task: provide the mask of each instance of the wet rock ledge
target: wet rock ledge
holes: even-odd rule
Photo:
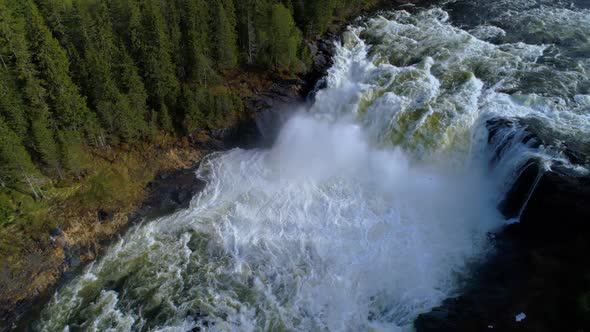
[[[571,165],[588,165],[588,155],[581,151],[584,146],[573,142],[553,146],[556,138],[553,134],[546,132],[539,123],[529,119],[492,119],[488,124],[490,139],[504,128],[511,127],[525,128],[521,135],[507,136],[531,147],[544,146],[559,150],[564,159],[552,161],[549,171],[543,161],[533,158],[524,163],[515,182],[498,209],[509,219],[520,216],[520,222],[506,226],[494,239],[496,251],[487,262],[476,268],[462,295],[445,301],[442,305],[418,317],[414,325],[418,331],[590,331],[590,175],[573,171]],[[505,147],[501,146],[496,151],[496,159],[500,158]],[[518,322],[517,315],[522,313],[527,316]]]

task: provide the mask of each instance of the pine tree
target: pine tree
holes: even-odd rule
[[[204,0],[195,0],[189,1],[181,0],[181,23],[184,45],[184,66],[187,80],[191,82],[204,83],[215,74],[210,57],[209,38],[209,33],[208,12],[207,2]]]
[[[113,66],[121,66],[122,62],[128,60],[121,55],[125,50],[120,50],[117,46],[116,38],[112,30],[112,24],[106,3],[101,1],[85,0],[74,3],[73,10],[79,19],[78,35],[74,38],[80,41],[82,58],[80,62],[85,71],[82,80],[85,93],[88,97],[89,103],[96,112],[102,126],[110,135],[115,135],[128,141],[139,136],[144,123],[145,101],[143,105],[132,105],[138,109],[133,109],[127,96],[120,91],[120,86],[130,79],[126,76],[131,74],[124,65],[121,69]]]
[[[0,0],[0,98],[1,138],[5,144],[15,145],[13,150],[3,147],[3,160],[8,166],[0,166],[0,181],[22,184],[38,176],[37,169],[51,176],[82,175],[87,164],[87,143],[91,142],[99,146],[120,141],[130,142],[147,137],[155,137],[162,130],[172,134],[181,127],[190,132],[202,128],[224,127],[243,107],[240,99],[224,85],[224,75],[256,65],[272,71],[295,72],[303,69],[302,58],[310,58],[302,44],[302,29],[308,37],[324,33],[335,14],[346,15],[354,7],[368,4],[367,0]]]
[[[272,8],[270,23],[271,29],[271,40],[269,50],[273,65],[277,68],[282,68],[297,71],[300,62],[297,56],[297,52],[302,41],[301,34],[297,27],[289,10],[280,4],[274,4]]]
[[[115,114],[119,111],[114,108],[121,97],[112,78],[111,71],[112,55],[114,48],[111,27],[104,4],[91,1],[79,1],[74,3],[73,10],[78,20],[76,39],[80,41],[81,66],[85,69],[81,79],[84,92],[88,98],[89,103],[96,111],[101,124],[105,128],[111,133],[114,133]]]
[[[6,187],[18,190],[21,190],[23,186],[30,189],[32,194],[38,199],[42,193],[36,184],[35,177],[38,176],[38,172],[31,160],[27,151],[18,135],[12,131],[6,123],[3,117],[0,116],[0,187]]]
[[[4,116],[9,127],[22,139],[27,136],[28,125],[25,113],[24,105],[15,80],[6,64],[0,67],[0,116]],[[5,52],[0,53],[0,58],[5,58]]]
[[[180,7],[177,1],[171,0],[163,1],[162,8],[162,15],[163,15],[166,28],[166,34],[168,38],[169,52],[171,56],[172,64],[173,62],[175,76],[183,80],[186,76],[183,70],[182,49],[182,42],[183,44],[181,26]]]
[[[313,36],[320,35],[325,32],[331,19],[334,8],[334,0],[315,0],[313,1],[305,1],[305,29],[308,36]]]
[[[80,178],[88,164],[88,159],[81,136],[77,131],[71,130],[60,130],[57,135],[57,140],[59,144],[59,154],[64,168],[68,170],[73,175]]]
[[[113,68],[115,76],[115,80],[118,84],[118,88],[124,97],[121,101],[122,105],[120,107],[121,111],[119,119],[117,121],[117,131],[122,138],[127,141],[131,141],[140,137],[147,133],[147,100],[148,96],[137,68],[122,42],[117,42],[117,54],[115,58],[115,65]]]
[[[169,110],[175,108],[180,85],[175,74],[175,69],[170,52],[171,48],[169,38],[166,32],[166,27],[159,1],[155,0],[147,0],[142,3],[141,34],[141,42],[137,53],[139,54],[139,62],[142,64],[144,81],[151,97],[151,106],[159,111],[158,118],[160,124],[168,124],[172,122]]]
[[[60,168],[57,147],[53,137],[51,116],[46,100],[46,91],[42,85],[42,80],[38,78],[39,74],[32,61],[32,57],[27,41],[24,15],[25,9],[23,2],[13,0],[7,4],[0,0],[0,34],[7,49],[11,55],[11,65],[18,81],[21,93],[28,109],[27,117],[31,139],[26,141],[28,146],[35,151],[39,160],[48,168],[59,172]]]
[[[142,46],[141,33],[141,10],[137,0],[105,0],[110,11],[113,24],[113,31],[122,39],[124,43],[133,53],[132,56],[139,59]]]
[[[24,0],[25,5],[29,40],[34,59],[38,66],[44,87],[48,92],[48,99],[51,105],[51,109],[58,128],[79,131],[85,129],[94,128],[93,123],[94,119],[90,114],[84,98],[80,95],[78,87],[73,82],[69,73],[70,64],[65,51],[53,36],[45,24],[35,4],[30,0]]]
[[[205,116],[200,106],[201,101],[197,92],[199,88],[195,86],[184,85],[182,90],[181,99],[181,106],[183,107],[184,113],[183,127],[189,134],[200,127],[202,128],[206,125],[206,121]]]
[[[270,6],[267,0],[245,0],[236,2],[238,41],[239,46],[245,56],[245,61],[249,66],[256,62],[261,46],[261,42],[269,38],[265,36],[268,25],[267,22],[266,15]]]
[[[212,17],[212,21],[211,25],[213,29],[213,33],[212,37],[214,54],[217,67],[222,70],[234,68],[237,65],[238,59],[236,25],[235,12],[232,0],[215,0],[211,2]]]
[[[47,26],[51,31],[53,36],[60,42],[63,44],[67,41],[68,30],[72,28],[72,25],[67,26],[66,17],[66,13],[73,2],[70,0],[34,0],[35,3]]]

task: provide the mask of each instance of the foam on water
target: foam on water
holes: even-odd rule
[[[163,329],[184,330],[189,327],[207,326],[214,330],[246,330],[286,328],[300,330],[358,330],[370,328],[389,330],[409,325],[417,314],[437,304],[456,290],[455,279],[469,261],[485,249],[486,233],[498,225],[499,219],[489,196],[478,193],[488,185],[477,175],[412,163],[399,149],[372,149],[358,124],[346,122],[329,123],[306,115],[298,115],[288,122],[274,148],[267,151],[233,151],[206,158],[198,174],[209,182],[207,187],[192,203],[190,209],[150,223],[134,231],[83,276],[58,294],[56,301],[45,314],[51,318],[44,326],[46,330],[60,329],[78,319],[88,330]]]
[[[489,174],[490,149],[485,121],[495,117],[535,117],[556,131],[572,135],[590,132],[589,96],[583,85],[554,84],[539,88],[534,81],[535,74],[549,72],[561,78],[581,81],[567,60],[554,67],[542,62],[553,45],[512,40],[508,26],[475,24],[469,32],[453,26],[446,11],[436,8],[428,10],[388,12],[348,31],[339,45],[324,88],[316,93],[314,105],[298,112],[285,124],[273,148],[264,150],[236,150],[211,155],[203,161],[197,175],[208,182],[206,188],[192,201],[189,209],[136,227],[83,274],[57,292],[37,326],[40,330],[189,331],[195,328],[217,331],[294,330],[341,331],[409,329],[416,316],[458,292],[458,281],[469,263],[485,256],[489,248],[486,235],[504,224],[495,207],[519,166],[530,157],[561,158],[549,148],[502,142],[502,137],[517,137],[525,132],[508,132],[490,146],[505,144],[504,155]]]

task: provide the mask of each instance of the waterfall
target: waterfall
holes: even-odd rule
[[[137,226],[78,277],[58,291],[36,326],[43,331],[75,329],[93,330],[188,331],[198,328],[216,331],[298,330],[307,331],[408,330],[416,317],[460,291],[458,280],[470,262],[484,258],[491,249],[487,235],[505,225],[496,207],[525,162],[533,156],[554,160],[560,156],[528,135],[523,126],[508,125],[491,133],[488,123],[495,118],[513,119],[536,118],[557,131],[588,130],[590,122],[582,91],[577,90],[589,80],[569,70],[558,70],[541,62],[552,45],[511,41],[509,24],[520,17],[499,17],[497,27],[482,26],[459,28],[443,8],[387,11],[349,28],[335,49],[334,64],[325,79],[326,87],[317,91],[313,103],[298,110],[286,121],[271,149],[235,150],[206,156],[196,175],[207,182],[206,188],[193,199],[189,209]],[[562,82],[544,88],[534,85],[537,75],[550,75]],[[581,20],[574,9],[544,9],[562,14],[564,21],[570,16]],[[505,43],[492,43],[493,38],[507,38]]]

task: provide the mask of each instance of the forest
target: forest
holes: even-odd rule
[[[218,128],[241,111],[243,106],[239,96],[225,84],[227,73],[239,71],[272,72],[287,76],[305,72],[310,64],[310,52],[304,40],[323,35],[334,19],[348,15],[351,10],[376,1],[356,0],[0,0],[0,226],[17,223],[35,222],[34,207],[48,198],[47,191],[61,183],[78,181],[86,176],[94,163],[90,150],[152,141],[159,137],[181,137],[199,128]]]

